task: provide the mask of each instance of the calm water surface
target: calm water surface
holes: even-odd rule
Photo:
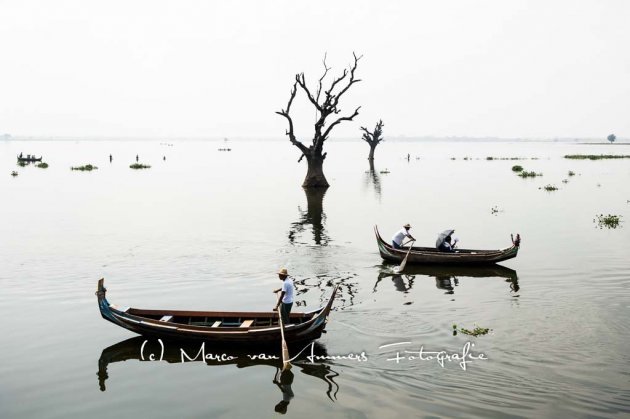
[[[563,159],[564,154],[630,154],[630,146],[539,142],[386,142],[377,149],[376,170],[370,174],[365,143],[330,140],[325,168],[331,187],[323,194],[306,194],[300,187],[306,168],[288,141],[176,141],[168,145],[157,141],[5,141],[0,144],[0,260],[1,310],[0,417],[38,418],[159,417],[276,417],[286,410],[287,417],[623,417],[630,413],[630,325],[630,226],[630,160],[578,161]],[[285,265],[296,279],[298,311],[316,308],[329,296],[332,284],[343,284],[327,329],[315,349],[317,354],[338,357],[365,352],[368,361],[338,358],[314,363],[302,357],[290,374],[280,375],[275,361],[246,361],[249,353],[230,348],[215,348],[239,357],[233,362],[178,362],[179,347],[168,347],[163,361],[141,361],[142,339],[101,319],[94,294],[98,278],[105,277],[110,302],[146,308],[233,310],[270,310],[276,300],[271,290],[280,284],[274,272]],[[523,243],[518,257],[495,269],[410,268],[406,275],[395,275],[378,254],[373,231],[375,224],[387,240],[406,221],[421,244],[432,245],[439,231],[454,227],[462,248],[500,248],[510,246],[510,233],[521,233]],[[407,350],[461,352],[468,341],[474,354],[488,357],[462,367],[456,362],[411,359],[389,360]],[[14,160],[18,153],[43,155],[50,168],[17,167]],[[622,228],[599,229],[593,219],[601,213],[622,215]],[[452,324],[471,329],[476,325],[492,329],[489,335],[476,338],[453,333]],[[544,175],[533,179],[520,179],[510,169],[515,163]],[[137,156],[152,168],[141,172],[128,169]],[[69,167],[89,163],[99,166],[94,172],[71,171]],[[145,350],[158,354],[159,345],[150,340]],[[490,160],[486,157],[520,157],[524,160]],[[559,187],[555,192],[539,189],[549,184]],[[227,145],[232,152],[217,151]]]

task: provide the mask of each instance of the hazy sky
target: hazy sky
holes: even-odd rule
[[[355,85],[342,100],[342,110],[348,113],[361,104],[360,116],[333,131],[335,136],[360,136],[360,125],[373,126],[380,117],[385,121],[385,135],[428,136],[581,137],[630,136],[630,0],[536,0],[330,1],[181,1],[106,1],[0,0],[0,131],[18,136],[283,137],[287,121],[273,113],[286,105],[295,73],[303,71],[312,83],[320,77],[324,52],[335,75],[352,61],[352,52],[363,55],[357,74],[363,81]],[[295,118],[298,136],[310,138],[314,113],[298,93]]]

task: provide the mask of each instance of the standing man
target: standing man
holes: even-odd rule
[[[405,224],[402,229],[397,232],[393,237],[392,240],[392,244],[395,249],[401,249],[402,247],[402,243],[405,237],[407,237],[411,240],[415,241],[415,239],[409,232],[410,228],[411,228],[410,224]]]
[[[289,314],[291,310],[293,304],[294,298],[294,284],[292,279],[288,277],[288,272],[286,268],[282,268],[278,273],[278,277],[283,283],[282,287],[273,291],[275,293],[280,293],[277,303],[274,310],[278,310],[280,306],[280,315],[282,316],[283,324],[287,325],[289,322]]]

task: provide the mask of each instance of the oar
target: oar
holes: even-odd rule
[[[415,241],[416,240],[412,240],[407,253],[400,266],[395,269],[396,272],[398,273],[402,271],[405,268],[407,260],[411,250],[412,250],[413,244]]]
[[[279,309],[278,311],[280,328],[281,332],[281,343],[282,353],[283,367],[283,371],[293,368],[289,360],[290,358],[287,345],[285,340],[284,333],[284,328],[282,318],[282,314]]]

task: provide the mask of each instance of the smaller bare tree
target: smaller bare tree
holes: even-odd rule
[[[376,146],[381,142],[384,141],[382,134],[383,123],[380,119],[378,123],[377,123],[373,132],[370,132],[366,127],[360,127],[364,132],[362,139],[367,142],[370,146],[370,150],[368,160],[373,161],[374,159],[374,154]]]

